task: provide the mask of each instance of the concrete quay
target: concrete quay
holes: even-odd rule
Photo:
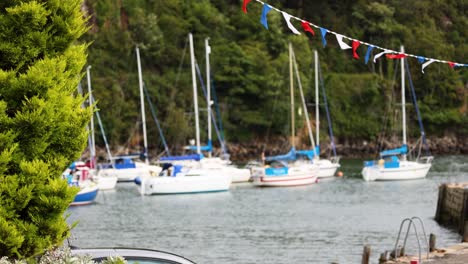
[[[468,264],[468,242],[463,243],[459,244],[446,248],[437,249],[430,253],[428,259],[424,253],[423,255],[420,263],[419,262],[418,257],[412,256],[407,256],[401,257],[396,260],[390,260],[383,262],[379,262],[382,264],[418,264],[424,263],[437,264]]]

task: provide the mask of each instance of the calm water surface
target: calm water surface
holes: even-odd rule
[[[395,182],[365,182],[360,178],[361,160],[343,160],[341,169],[346,177],[321,182],[312,186],[280,188],[256,188],[248,184],[233,185],[230,192],[188,195],[141,196],[136,185],[128,183],[118,184],[117,189],[100,193],[95,204],[87,206],[70,208],[68,223],[79,222],[72,232],[71,244],[82,247],[113,246],[126,246],[164,250],[182,255],[198,263],[355,263],[360,263],[363,246],[368,244],[372,247],[371,263],[376,263],[381,252],[393,248],[401,221],[408,217],[417,216],[423,219],[427,233],[436,233],[438,247],[449,246],[459,242],[461,238],[455,231],[441,227],[433,220],[437,203],[439,183],[468,181],[468,156],[436,157],[427,179]],[[414,247],[407,253],[417,253],[415,237],[411,236],[407,243]]]

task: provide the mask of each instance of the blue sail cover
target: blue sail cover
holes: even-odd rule
[[[212,142],[210,139],[208,142],[208,145],[204,146],[200,146],[200,151],[204,151],[211,152],[212,150]],[[186,146],[185,149],[191,150],[193,151],[197,151],[197,146]]]
[[[159,160],[160,162],[165,161],[173,161],[190,160],[194,160],[199,161],[203,158],[203,154],[191,154],[189,155],[175,156],[171,156],[161,157]]]
[[[295,148],[291,148],[289,152],[287,154],[274,156],[266,157],[265,156],[265,161],[284,160],[291,160],[291,161],[296,159],[296,152]]]
[[[399,148],[387,150],[380,152],[380,156],[382,157],[398,155],[402,154],[406,154],[408,152],[406,143],[405,145],[403,145]]]
[[[315,149],[309,150],[298,150],[296,153],[297,156],[306,156],[308,159],[312,160],[315,156],[319,156],[320,152],[320,147],[318,146],[316,146]]]

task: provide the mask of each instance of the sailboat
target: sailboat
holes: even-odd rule
[[[404,180],[408,180],[425,178],[431,167],[431,163],[433,159],[430,155],[419,158],[419,157],[414,161],[410,161],[407,159],[408,147],[407,143],[406,126],[405,89],[405,59],[401,58],[401,94],[402,116],[402,146],[398,148],[387,150],[380,152],[380,159],[377,161],[365,161],[362,175],[365,181],[381,181]],[[413,101],[418,114],[418,118],[420,119],[419,111],[416,100],[414,91],[414,87],[410,87],[413,89]],[[425,142],[425,136],[421,121],[420,120],[421,132],[421,136]],[[404,48],[401,46],[401,53],[404,53]],[[409,75],[409,68],[406,68],[408,72]],[[411,79],[410,80],[410,84],[412,84]]]
[[[161,172],[162,168],[158,166],[149,164],[148,155],[148,145],[146,129],[146,123],[145,110],[142,75],[140,59],[139,48],[136,46],[136,51],[138,67],[139,84],[140,94],[140,99],[144,145],[143,153],[140,155],[126,155],[111,157],[111,163],[101,165],[97,176],[109,177],[107,176],[115,176],[118,178],[118,182],[134,182],[136,177],[148,177],[152,175],[156,175]],[[136,161],[135,160],[143,156],[144,162]]]
[[[62,174],[62,178],[66,180],[69,186],[79,188],[79,192],[75,195],[74,199],[70,205],[84,205],[93,203],[97,195],[99,190],[98,186],[95,182],[91,180],[90,176],[90,172],[93,172],[88,165],[81,161],[74,161]],[[91,132],[88,139],[89,144],[88,144],[90,152],[90,163],[91,165],[94,155],[93,149],[92,147],[94,138],[92,137],[93,133]],[[79,83],[78,87],[78,91],[81,95],[83,92],[81,83]],[[90,126],[93,127],[93,119],[91,118]],[[89,73],[90,66],[88,66],[87,70]],[[90,108],[93,112],[92,106]]]
[[[319,116],[319,90],[318,88],[319,84],[318,79],[319,81],[319,67],[318,54],[317,50],[314,51],[315,69],[315,90],[316,124],[316,140],[317,150],[315,153],[313,163],[319,166],[319,170],[318,177],[321,178],[327,178],[335,176],[336,171],[340,166],[339,161],[339,157],[335,155],[330,159],[320,159],[320,147],[319,127],[320,123]],[[330,128],[330,135],[332,147],[335,152],[334,146],[333,137],[331,127],[331,121],[327,111],[327,115]],[[325,91],[323,88],[323,95],[326,103]]]
[[[64,172],[62,175],[63,178],[67,180],[68,185],[74,187],[78,187],[79,191],[74,198],[70,206],[92,204],[95,200],[97,196],[99,189],[97,184],[89,178],[89,169],[84,162],[76,161],[71,164]]]
[[[162,165],[163,169],[159,176],[153,177],[141,177],[141,187],[140,192],[146,195],[161,194],[201,193],[226,191],[229,190],[233,178],[225,172],[223,168],[205,168],[201,162],[203,155],[201,152],[200,139],[199,117],[198,104],[197,85],[195,73],[195,60],[193,44],[193,37],[191,33],[189,35],[191,62],[192,77],[194,104],[196,135],[196,154],[191,155],[179,156],[161,157],[159,161]],[[187,165],[187,161],[195,162],[190,166]]]
[[[289,43],[290,92],[291,106],[291,143],[292,147],[287,154],[271,157],[262,157],[263,161],[269,162],[269,165],[260,166],[251,168],[253,182],[254,186],[267,187],[292,186],[313,184],[317,182],[319,167],[310,161],[297,160],[297,155],[301,154],[295,150],[295,117],[294,98],[293,75],[293,52],[291,43]],[[305,105],[305,101],[303,98],[303,103],[304,111],[306,111]],[[309,121],[308,124],[309,132],[311,131]],[[308,121],[308,116],[306,112],[306,118]],[[305,153],[303,150],[301,153]],[[312,136],[311,139],[313,141]]]
[[[91,66],[88,66],[86,71],[87,77],[89,104],[90,109],[91,107],[92,114],[90,122],[89,136],[88,140],[89,144],[90,159],[87,168],[88,166],[90,177],[93,181],[97,183],[99,190],[110,190],[115,188],[118,178],[117,176],[113,175],[105,175],[101,173],[99,174],[96,168],[96,151],[95,144],[94,121],[94,105],[95,101],[92,93],[91,82],[91,76],[90,72]],[[102,126],[101,122],[98,123]]]
[[[229,154],[227,154],[224,140],[222,139],[218,129],[216,126],[215,120],[212,109],[211,90],[211,82],[210,59],[211,48],[208,42],[210,38],[206,38],[205,41],[206,67],[206,90],[203,84],[203,82],[200,71],[196,63],[196,69],[200,79],[201,84],[206,96],[207,114],[207,124],[208,144],[201,147],[201,150],[207,152],[207,157],[203,156],[199,161],[189,160],[185,161],[184,165],[189,167],[198,166],[198,162],[201,168],[208,169],[222,169],[224,174],[229,174],[232,178],[232,183],[237,183],[248,182],[250,179],[250,169],[244,168],[239,168],[233,165],[229,158]],[[212,120],[216,130],[220,143],[224,153],[223,157],[216,157],[212,156],[213,149],[212,144]],[[187,146],[186,149],[197,151],[196,146]]]

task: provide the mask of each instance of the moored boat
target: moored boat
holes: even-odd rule
[[[292,186],[308,185],[316,183],[318,178],[319,167],[316,165],[307,161],[294,161],[289,163],[284,160],[279,160],[279,159],[270,163],[269,165],[252,167],[251,170],[253,185],[261,187],[269,187]],[[293,148],[290,152],[291,153],[295,152]]]
[[[148,177],[152,175],[157,175],[161,171],[161,167],[154,165],[150,165],[143,162],[134,161],[135,156],[127,155],[129,156],[122,156],[114,157],[113,163],[109,164],[102,164],[98,165],[98,170],[97,177],[109,177],[111,176],[116,177],[118,182],[133,182],[136,177]]]
[[[85,163],[79,162],[73,162],[69,168],[61,175],[67,182],[69,186],[74,187],[78,187],[79,191],[70,205],[72,206],[77,205],[85,205],[93,203],[97,195],[99,190],[98,185],[89,178],[89,168],[83,165]]]
[[[145,195],[166,194],[177,194],[198,193],[215,192],[228,191],[230,187],[232,179],[230,176],[219,169],[197,169],[184,167],[180,165],[165,164],[163,170],[159,176],[145,177],[141,177],[141,187],[140,192]]]
[[[424,156],[419,152],[416,158],[412,161],[408,160],[408,150],[406,130],[406,111],[405,88],[405,59],[401,57],[401,83],[402,127],[402,146],[398,148],[387,150],[380,152],[380,159],[376,161],[365,161],[362,173],[363,179],[366,181],[383,181],[406,180],[420,179],[425,178],[431,167],[433,156],[429,155],[429,150],[425,142],[426,140],[425,135],[413,85],[410,76],[408,65],[406,65],[406,71],[408,72],[409,82],[411,87],[413,102],[418,118],[418,119],[421,132],[420,151],[423,143],[426,145],[426,150],[427,154]],[[400,52],[404,53],[403,46]]]
[[[71,206],[82,205],[92,204],[95,200],[99,189],[97,184],[92,182],[88,180],[86,183],[80,183],[80,190],[76,196],[75,197],[72,203],[70,204]]]
[[[286,154],[269,157],[265,157],[262,153],[262,160],[263,166],[256,166],[251,168],[251,177],[255,186],[273,187],[280,186],[290,186],[307,185],[316,183],[317,181],[319,170],[319,166],[313,162],[311,153],[315,151],[315,147],[312,135],[306,106],[298,73],[297,75],[302,101],[302,106],[305,113],[306,121],[308,125],[309,134],[312,146],[314,150],[308,150],[296,151],[295,146],[295,117],[294,98],[293,75],[293,57],[294,55],[291,43],[289,43],[289,68],[290,76],[291,122],[291,150]],[[309,157],[307,159],[297,159],[300,155]],[[297,64],[296,67],[296,74],[297,72]]]

